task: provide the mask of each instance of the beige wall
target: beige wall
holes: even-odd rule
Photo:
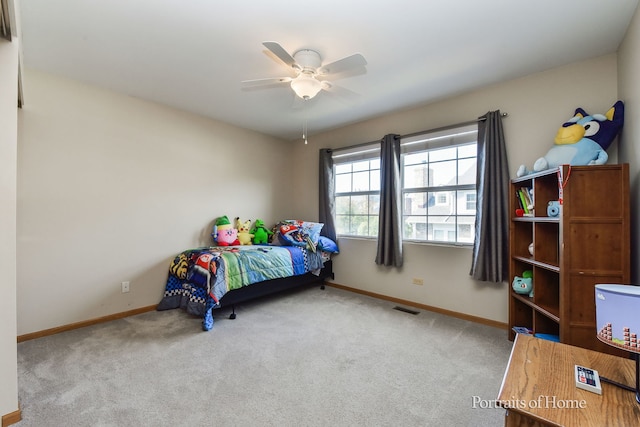
[[[640,84],[638,76],[640,76],[640,7],[635,13],[624,40],[619,49],[618,64],[619,95],[625,102],[625,120],[620,147],[620,160],[630,164],[631,197],[632,237],[632,283],[640,284],[640,222],[639,218],[640,206]]]
[[[17,43],[0,42],[0,306],[0,416],[17,410],[16,333],[23,334],[157,303],[161,296],[169,260],[180,249],[207,243],[211,219],[222,214],[246,218],[259,217],[269,222],[288,216],[317,219],[317,150],[321,147],[338,147],[375,140],[390,132],[406,134],[472,119],[490,110],[500,109],[509,113],[504,123],[512,175],[520,163],[530,164],[547,150],[558,126],[578,105],[592,112],[604,112],[619,97],[626,103],[626,121],[619,158],[631,164],[634,266],[638,265],[638,227],[640,145],[640,83],[640,17],[637,10],[618,55],[610,55],[508,82],[415,109],[405,111],[310,137],[308,147],[296,142],[293,157],[285,154],[290,146],[272,138],[152,104],[36,72],[26,73],[26,108],[20,112],[19,164],[16,172],[17,115],[15,105],[18,52]],[[508,319],[505,285],[481,284],[468,279],[471,253],[469,249],[405,244],[406,264],[401,271],[374,266],[375,242],[355,239],[340,239],[342,253],[335,258],[336,283],[504,322]],[[294,206],[276,191],[291,187],[300,199]],[[18,214],[18,299],[16,312],[16,206]],[[131,293],[120,294],[120,281],[131,280]],[[411,285],[412,276],[424,278],[424,286]],[[237,156],[248,159],[246,165],[238,166]],[[616,161],[616,147],[610,149],[611,161]],[[219,182],[224,175],[226,187],[220,191]],[[16,205],[16,174],[18,179],[18,199]]]
[[[471,120],[491,110],[500,110],[509,114],[503,121],[511,173],[514,177],[518,166],[523,163],[530,167],[537,158],[545,154],[551,146],[558,127],[572,116],[576,107],[582,107],[588,112],[605,113],[617,99],[617,74],[616,55],[612,54],[495,85],[422,107],[400,112],[317,135],[310,134],[309,145],[296,144],[297,194],[308,194],[306,201],[297,205],[299,217],[316,217],[318,204],[316,192],[304,192],[309,188],[318,188],[317,177],[304,171],[317,169],[317,153],[319,148],[334,148],[377,140],[387,133],[407,134]],[[508,322],[506,285],[476,282],[470,278],[471,249],[404,243],[405,264],[401,270],[379,267],[374,264],[376,245],[374,241],[340,238],[341,253],[334,259],[335,282],[360,289],[497,321]],[[616,146],[609,150],[611,163],[617,161]],[[411,284],[414,277],[424,279],[424,285],[419,286]]]
[[[15,38],[12,43],[1,39],[0,44],[0,417],[18,410],[16,319],[16,190],[17,128],[18,60],[19,44]]]
[[[210,233],[214,218],[223,215],[274,222],[289,214],[290,198],[282,190],[289,185],[291,176],[286,142],[232,126],[72,81],[29,70],[25,76],[25,95],[29,100],[19,114],[18,188],[18,303],[18,335],[121,312],[158,303],[163,293],[169,262],[181,250],[211,243]],[[121,293],[121,281],[130,281],[130,293]]]
[[[504,123],[512,175],[520,163],[530,164],[549,149],[558,126],[579,106],[591,112],[604,112],[617,100],[617,58],[612,54],[496,85],[418,108],[397,113],[311,137],[308,145],[293,142],[293,156],[287,157],[288,143],[168,108],[33,71],[26,73],[26,92],[29,102],[21,113],[18,180],[18,333],[23,334],[157,303],[162,293],[168,262],[178,250],[207,243],[212,219],[223,214],[274,221],[283,216],[317,219],[317,172],[317,152],[320,147],[337,147],[375,140],[389,132],[404,134],[469,120],[496,108],[509,113]],[[375,266],[375,242],[356,239],[340,239],[342,253],[335,258],[336,283],[498,321],[507,322],[506,285],[474,282],[469,276],[471,249],[405,243],[405,264],[401,271]],[[131,280],[131,293],[122,295],[119,282]],[[296,194],[296,201],[278,194],[283,187]],[[411,284],[413,277],[425,279],[423,287]],[[246,166],[238,166],[237,157],[263,161],[247,160]],[[219,183],[222,176],[228,189],[221,194]],[[611,161],[617,161],[617,150],[610,149]],[[577,81],[589,82],[588,89]]]

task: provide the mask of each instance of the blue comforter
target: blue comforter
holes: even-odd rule
[[[186,250],[177,255],[171,264],[163,298],[156,309],[165,310],[181,307],[191,314],[203,317],[203,329],[210,330],[213,326],[212,310],[219,306],[219,301],[228,291],[262,281],[304,274],[311,271],[318,271],[322,266],[322,255],[297,246],[276,246],[248,245],[246,246],[220,247],[209,247]]]

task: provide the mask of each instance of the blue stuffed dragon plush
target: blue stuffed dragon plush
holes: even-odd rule
[[[573,118],[563,124],[557,132],[553,146],[544,157],[539,158],[533,165],[533,171],[529,171],[524,165],[520,166],[516,174],[519,177],[532,173],[557,167],[562,164],[577,165],[598,165],[605,164],[608,159],[607,150],[622,128],[624,120],[624,105],[622,101],[617,101],[606,114],[597,114],[589,115],[582,108],[577,108]]]

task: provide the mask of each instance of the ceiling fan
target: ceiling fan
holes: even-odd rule
[[[322,58],[318,52],[310,49],[301,49],[290,55],[278,42],[266,41],[263,45],[293,71],[293,76],[250,80],[241,81],[244,87],[270,86],[275,84],[288,83],[299,98],[306,100],[313,98],[322,90],[331,91],[337,87],[323,78],[328,77],[339,78],[338,74],[363,70],[367,63],[365,59],[361,54],[357,53],[327,64],[322,65]]]

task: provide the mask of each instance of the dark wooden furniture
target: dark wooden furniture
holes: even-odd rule
[[[611,355],[519,334],[516,338],[497,399],[498,404],[506,408],[505,426],[558,426],[577,427],[636,426],[640,425],[640,406],[635,399],[635,393],[607,383],[601,383],[602,394],[600,395],[575,387],[574,365],[578,364],[598,371],[599,375],[635,388],[635,361]]]
[[[521,276],[526,269],[533,272],[534,296],[516,294],[509,285],[509,327],[526,326],[537,333],[558,335],[560,342],[620,355],[618,351],[596,339],[594,285],[602,283],[628,284],[630,280],[630,224],[629,201],[629,170],[627,164],[592,166],[564,166],[511,180],[510,212],[513,216],[510,223],[510,277]],[[533,188],[534,214],[530,217],[519,217],[514,214],[519,205],[515,192],[523,187]],[[562,203],[559,217],[547,216],[547,202],[561,199]],[[529,251],[529,244],[533,242],[533,256]],[[514,340],[514,333],[510,331],[509,339]]]

